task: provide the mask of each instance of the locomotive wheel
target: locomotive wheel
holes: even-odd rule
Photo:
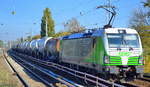
[[[142,73],[138,73],[137,75],[136,73],[136,78],[143,78],[143,74]]]
[[[110,80],[110,76],[111,77],[109,73],[105,72],[107,73],[103,73],[99,74],[101,78],[105,79],[106,80]]]
[[[136,71],[135,68],[131,67],[125,74],[126,74],[126,76],[125,80],[128,81],[133,81],[134,80],[136,75]]]
[[[110,77],[111,80],[113,81],[118,80],[118,76],[115,74],[111,74]]]

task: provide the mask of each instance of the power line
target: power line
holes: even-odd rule
[[[95,10],[97,9],[95,8],[93,8],[93,9],[85,12],[81,11],[80,10],[79,15],[75,16],[71,17],[73,18],[76,18],[77,19]],[[78,4],[78,7],[75,7],[71,9],[74,10],[77,8],[80,9],[78,8],[83,7],[84,4],[88,5],[86,4],[89,3],[93,2],[93,0],[89,0],[89,1],[85,3],[85,0],[83,4],[82,2],[79,6]],[[68,22],[71,18],[68,19],[60,23],[56,24],[56,26],[60,25],[64,25],[62,24]]]
[[[90,10],[84,13],[85,12],[80,12],[80,14],[76,16],[72,17],[73,18],[79,19],[78,18],[83,16],[91,12],[96,10],[97,9],[102,8],[106,10],[106,12],[110,12],[108,14],[109,18],[108,16],[109,20],[107,25],[110,25],[110,27],[112,23],[113,24],[115,17],[116,14],[115,9],[117,8],[111,5],[111,1],[110,0],[106,0],[108,1],[108,4],[106,5],[102,5],[92,9],[93,10]],[[71,19],[69,19],[67,20],[62,23],[56,24],[57,25],[61,25],[66,22],[66,23]],[[111,18],[110,15],[110,14],[112,14]]]
[[[88,0],[86,3],[85,0],[82,1],[84,2],[80,3],[78,4],[80,5],[75,6],[71,6],[74,8],[68,9],[72,11],[79,9],[80,7],[80,10],[82,6],[83,8],[83,6],[88,4],[89,3],[93,2],[93,0]],[[60,12],[64,11],[64,10],[63,8]],[[59,14],[61,13],[57,12],[58,15],[61,15]]]
[[[96,8],[94,8],[86,12],[79,12],[79,15],[73,17],[71,18],[76,18],[77,19],[88,14],[89,13],[90,13],[96,10]],[[65,23],[69,21],[71,19],[67,19],[67,20],[61,23],[56,24],[56,26],[59,25],[63,25],[63,23]]]

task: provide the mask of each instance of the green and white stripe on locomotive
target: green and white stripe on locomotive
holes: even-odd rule
[[[106,53],[104,54],[106,54],[105,58],[104,65],[143,65],[143,61],[142,52],[143,52],[140,38],[136,30],[132,29],[120,28],[116,28],[118,29],[105,29],[105,35],[104,40]],[[112,42],[118,42],[117,45],[110,45],[111,43]],[[114,40],[112,41],[110,40],[112,39],[114,38]],[[120,43],[119,45],[119,41],[121,41]]]

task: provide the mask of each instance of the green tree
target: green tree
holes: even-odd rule
[[[150,0],[146,0],[143,5],[144,6],[146,11],[147,19],[149,23],[150,26]]]
[[[26,41],[31,41],[32,39],[32,37],[31,36],[27,36],[24,40],[23,42]],[[21,42],[21,39],[19,37],[18,42],[22,43]]]
[[[149,23],[150,25],[149,21],[146,20],[148,20],[147,13],[143,13],[145,12],[141,10],[137,10],[135,11],[134,11],[133,15],[130,20],[129,23],[129,27],[130,27],[137,30],[140,35],[142,42],[142,43],[144,50],[144,55],[149,55],[150,57],[150,41],[149,43],[150,39],[150,33],[149,28],[150,30],[150,26]]]
[[[71,34],[70,32],[65,32],[61,31],[57,33],[53,36],[56,37],[60,37],[65,36]]]
[[[3,42],[4,41],[0,40],[0,48],[3,47]]]
[[[32,37],[32,40],[39,39],[42,37],[40,35],[36,35]]]
[[[150,0],[146,0],[146,2],[144,2],[144,7],[150,7]]]
[[[41,37],[45,37],[46,35],[46,26],[47,28],[47,35],[52,37],[55,33],[54,26],[54,21],[51,16],[51,12],[50,12],[49,8],[46,8],[43,13],[43,16],[41,22]]]
[[[147,14],[141,9],[137,9],[135,10],[134,10],[133,14],[129,21],[129,26],[133,28],[138,30],[140,26],[149,25],[149,22],[147,20]]]

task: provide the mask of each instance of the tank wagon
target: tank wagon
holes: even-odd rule
[[[113,76],[118,77],[116,76],[125,77],[131,77],[140,76],[143,72],[143,68],[144,60],[142,54],[143,53],[141,41],[139,36],[136,30],[132,29],[124,28],[106,28],[108,29],[103,29],[95,30],[91,32],[76,33],[66,36],[58,38],[45,38],[38,41],[38,49],[39,51],[38,56],[42,54],[43,55],[39,57],[45,57],[49,59],[49,61],[55,60],[61,64],[62,63],[73,64],[79,66],[85,67],[88,69],[92,69],[97,71],[98,73],[103,74],[104,77],[108,78],[109,76]]]
[[[45,50],[47,53],[47,55],[46,55],[49,60],[50,58],[50,61],[55,61],[55,62],[59,61],[60,57],[59,59],[60,45],[60,40],[58,38],[55,38],[51,39],[48,41],[47,42],[45,45]]]
[[[38,44],[38,50],[39,56],[38,54],[39,58],[43,58],[41,59],[46,58],[47,52],[45,49],[46,43],[51,39],[53,38],[51,37],[45,37],[41,39],[40,39],[37,44]]]
[[[33,40],[33,42],[31,44],[31,52],[32,56],[37,57],[39,56],[37,56],[38,54],[38,43],[39,39],[37,40]]]

